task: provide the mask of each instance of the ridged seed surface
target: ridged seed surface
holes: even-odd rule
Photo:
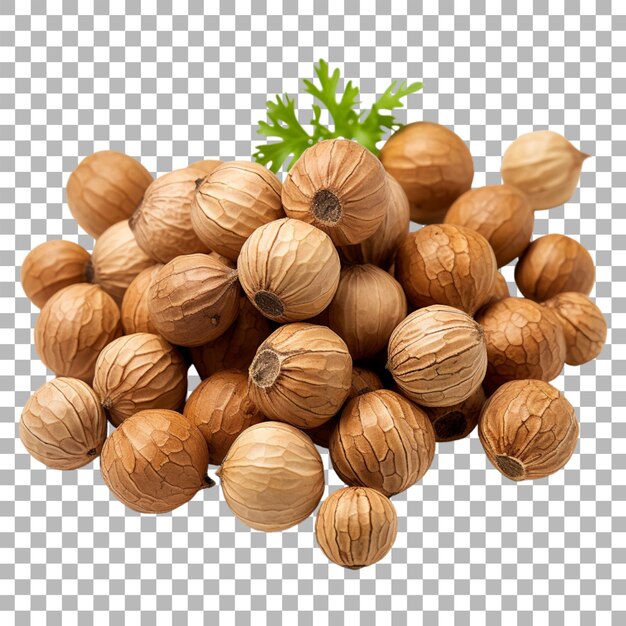
[[[566,363],[573,365],[580,365],[598,357],[606,341],[607,333],[607,324],[602,312],[588,296],[578,292],[564,292],[546,301],[544,305],[555,313],[563,330],[566,344]]]
[[[210,464],[220,465],[238,435],[251,425],[265,421],[264,416],[251,401],[248,394],[248,381],[246,373],[236,370],[225,370],[217,373],[206,379],[194,390],[185,404],[184,415],[196,425],[204,436],[208,446]]]
[[[313,317],[322,311],[331,301],[337,288],[340,272],[340,259],[330,238],[320,230],[299,220],[283,218],[256,229],[243,246],[237,264],[240,282],[249,299],[254,303],[255,293],[266,291],[278,297],[284,306],[284,314],[272,315],[261,309],[262,313],[278,322],[298,321]]]
[[[161,264],[156,264],[147,268],[138,274],[128,287],[124,295],[121,306],[121,320],[125,335],[131,334],[139,332],[157,334],[158,331],[152,322],[149,311],[149,287],[163,265]]]
[[[52,296],[44,306],[35,324],[35,348],[43,363],[57,375],[78,378],[88,383],[93,379],[96,360],[101,350],[109,343],[122,334],[119,309],[114,300],[98,286],[86,284],[75,284],[64,288]]]
[[[319,426],[338,412],[347,397],[351,385],[352,361],[346,345],[340,337],[326,327],[303,323],[294,323],[279,327],[259,348],[249,371],[249,386],[251,399],[268,418],[286,422],[305,429]],[[260,386],[256,381],[257,360],[264,351],[277,355],[279,366],[278,375],[270,386]]]
[[[407,316],[407,301],[401,285],[388,273],[374,264],[349,266],[342,270],[337,291],[328,309],[329,327],[339,335],[346,343],[353,359],[357,360],[373,356],[386,348],[392,331]]]
[[[353,141],[342,139],[333,139],[319,142],[306,150],[291,169],[285,180],[282,191],[282,200],[287,216],[307,222],[326,232],[337,246],[356,244],[374,234],[382,223],[389,198],[389,194],[385,172],[379,160],[364,147]],[[341,208],[341,217],[335,224],[315,216],[315,197],[319,191],[329,191],[335,196]]]
[[[147,333],[137,333],[122,337],[109,344],[100,354],[96,363],[96,372],[93,386],[112,424],[117,426],[136,412],[147,409],[178,409],[185,400],[187,388],[187,364],[179,351],[160,336]]]
[[[499,468],[497,457],[503,456],[515,459],[523,466],[523,474],[509,477],[515,480],[535,479],[550,475],[563,467],[574,452],[579,437],[579,425],[574,409],[560,391],[544,381],[532,380],[521,380],[507,383],[499,388],[490,398],[484,406],[480,417],[478,430],[481,442],[491,462]]]
[[[22,412],[19,427],[20,439],[31,455],[48,467],[64,470],[75,469],[89,463],[99,455],[107,434],[107,425],[106,418],[92,389],[85,383],[77,379],[69,378],[56,378],[38,389],[28,400]]]
[[[592,258],[588,251],[577,241],[561,234],[552,234],[542,236],[531,243],[515,267],[515,280],[523,295],[538,302],[543,302],[560,293],[575,291],[588,295],[595,284],[595,266]]]
[[[90,253],[79,245],[73,242],[58,240],[50,240],[33,248],[26,257],[21,267],[20,278],[24,291],[33,304],[41,309],[49,298],[61,289],[72,284],[84,282],[89,282],[88,269],[91,257]]]
[[[348,263],[363,264],[370,263],[387,270],[394,261],[399,246],[409,233],[410,214],[409,203],[405,193],[400,184],[391,175],[387,173],[388,201],[383,221],[374,234],[360,243],[338,248],[339,255],[344,262]]]
[[[482,329],[470,316],[457,309],[443,305],[434,305],[415,311],[402,321],[390,336],[387,367],[404,395],[424,406],[449,406],[459,403],[471,396],[482,383],[487,367],[487,349]]]
[[[120,304],[126,290],[134,278],[145,269],[153,265],[154,261],[138,246],[136,239],[128,224],[128,220],[124,220],[115,224],[105,231],[95,243],[92,255],[93,282],[99,285]]]
[[[356,569],[379,562],[391,550],[397,534],[397,515],[394,507],[390,500],[375,490],[361,487],[346,487],[333,493],[322,503],[315,524],[316,538],[325,555],[336,564],[352,569]]]
[[[97,238],[110,226],[118,222],[129,218],[140,203],[146,190],[153,181],[152,176],[138,161],[124,154],[113,151],[99,151],[84,158],[67,181],[67,199],[70,210],[77,223],[92,236]]]
[[[396,260],[396,277],[404,289],[410,303],[416,308],[427,306],[433,304],[445,304],[462,310],[472,315],[489,299],[495,278],[497,267],[495,256],[487,240],[478,233],[464,227],[450,224],[429,225],[410,234],[404,241],[399,250]]]
[[[152,322],[160,334],[174,344],[184,346],[198,346],[217,338],[227,330],[236,318],[239,308],[240,289],[237,280],[237,272],[215,259],[203,254],[194,254],[177,257],[164,266],[155,277],[150,286],[149,301],[149,311]]]
[[[206,476],[208,465],[208,452],[205,440],[199,430],[182,415],[173,411],[155,409],[136,413],[113,432],[104,445],[101,458],[101,470],[104,481],[123,504],[136,511],[144,513],[163,513],[168,512],[188,502],[200,489],[210,486]]]
[[[330,438],[329,450],[334,469],[343,481],[349,485],[372,487],[387,496],[391,496],[405,490],[423,477],[433,460],[435,447],[434,431],[427,416],[423,411],[398,394],[388,390],[378,390],[356,397],[347,404],[341,415],[337,426]]]
[[[259,226],[284,217],[281,199],[281,184],[276,175],[258,163],[241,161],[223,163],[207,177],[198,188],[194,196],[191,213],[192,224],[197,235],[211,250],[216,251],[233,261],[236,261],[244,242]]]
[[[267,531],[285,530],[299,523],[312,514],[324,491],[324,470],[321,458],[309,437],[294,427],[276,422],[266,422],[249,427],[243,432],[232,445],[218,473],[221,479],[221,487],[225,498],[232,511],[242,522],[255,529]]]
[[[548,381],[558,376],[564,366],[566,351],[563,331],[554,313],[548,309],[530,300],[519,298],[506,298],[491,305],[485,309],[476,317],[483,328],[487,347],[488,365],[486,379],[488,391],[508,381],[519,379],[536,379]]]
[[[202,252],[208,252],[208,247],[199,240],[193,229],[191,221],[191,205],[196,189],[196,181],[203,179],[206,175],[201,169],[185,168],[168,173],[156,179],[148,188],[140,206],[130,219],[130,224],[139,245],[154,261],[165,263],[180,255]]]

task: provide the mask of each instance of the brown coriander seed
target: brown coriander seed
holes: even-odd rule
[[[346,484],[374,488],[389,497],[405,490],[422,478],[432,463],[435,447],[435,438],[432,426],[426,413],[397,393],[383,389],[361,395],[349,401],[342,412],[338,423],[329,440],[329,451],[334,470]]]
[[[408,301],[416,308],[437,304],[449,305],[473,315],[491,296],[497,268],[495,256],[489,243],[482,235],[468,228],[451,224],[432,224],[409,234],[399,249],[395,264],[395,276],[405,291]]]
[[[238,519],[252,528],[269,532],[287,529],[298,524],[311,515],[319,502],[324,490],[324,467],[319,453],[308,436],[303,432],[287,424],[276,422],[263,422],[249,427],[240,434],[230,448],[217,474],[221,480],[221,488],[226,502]]]
[[[205,245],[232,261],[236,261],[244,242],[257,227],[285,216],[281,201],[281,184],[277,176],[259,163],[240,161],[231,161],[220,165],[201,181],[196,190],[191,209],[191,221],[196,234]]]
[[[569,237],[559,234],[549,234],[538,238],[530,244],[517,263],[515,269],[515,280],[520,290],[525,297],[538,302],[543,302],[559,293],[575,291],[588,295],[595,284],[595,267],[591,255],[580,243]]]
[[[93,386],[110,422],[117,427],[124,421],[139,411],[147,409],[178,409],[185,399],[187,390],[187,364],[178,349],[173,346],[160,336],[147,333],[136,333],[118,338],[106,346],[100,353],[96,362]]]
[[[442,305],[432,305],[413,312],[399,324],[390,337],[388,349],[388,369],[403,394],[420,405],[440,407],[458,404],[471,396],[482,383],[487,367],[487,349],[482,327],[468,315],[455,308]]]
[[[128,220],[124,220],[113,225],[103,232],[94,245],[91,261],[94,283],[100,285],[120,305],[127,288],[136,276],[144,270],[154,265],[154,261],[138,246],[135,237],[128,224]]]
[[[368,150],[356,142],[345,139],[329,139],[315,144],[303,152],[286,177],[282,190],[282,202],[287,216],[307,222],[327,233],[335,245],[341,246],[359,243],[375,233],[383,221],[386,207],[389,200],[389,193],[385,171],[379,160]]]
[[[237,276],[237,271],[228,267],[219,261],[205,254],[192,254],[177,257],[162,267],[151,283],[149,291],[149,310],[150,318],[158,333],[175,345],[192,347],[199,346],[217,338],[225,332],[235,320],[239,311],[240,292]]]
[[[84,158],[68,179],[67,188],[67,200],[70,211],[78,224],[88,233],[97,239],[111,225],[129,218],[141,202],[144,194],[153,181],[151,174],[136,160],[124,154],[113,151],[98,151]]]
[[[346,487],[331,494],[321,505],[315,524],[316,538],[325,555],[334,563],[350,569],[358,569],[376,563],[386,556],[393,545],[397,534],[397,514],[391,501],[376,490],[364,487]]]
[[[209,463],[219,466],[238,435],[247,428],[266,419],[251,401],[248,394],[248,382],[246,373],[236,370],[226,370],[214,374],[203,381],[190,395],[185,405],[183,414],[197,426],[205,438],[209,451]]]
[[[600,353],[605,343],[607,334],[607,323],[601,311],[588,296],[578,292],[562,292],[542,303],[555,313],[564,331],[566,350],[565,362],[570,365],[580,365],[595,359]]]
[[[481,443],[491,463],[508,478],[515,481],[546,477],[562,468],[568,462],[574,451],[579,437],[579,426],[574,409],[561,392],[546,382],[532,379],[512,381],[500,386],[484,405],[479,419],[478,430]]]
[[[21,414],[19,426],[19,436],[24,446],[34,458],[51,468],[63,470],[76,469],[89,463],[99,455],[106,437],[107,429],[106,418],[95,393],[87,384],[78,379],[61,377],[47,382],[30,396]]]
[[[474,174],[473,158],[463,140],[452,131],[444,126],[430,122],[415,122],[404,126],[390,137],[380,151],[380,158],[386,170],[401,184],[410,202],[411,220],[425,225],[442,221],[449,207],[459,196],[470,188]]]
[[[244,244],[237,262],[239,281],[248,298],[263,315],[277,322],[299,321],[314,317],[326,308],[336,292],[340,273],[340,260],[334,245],[328,235],[303,221],[283,217],[256,229]]]
[[[357,396],[376,390],[384,388],[382,382],[376,373],[361,367],[353,366],[351,384],[346,402]],[[315,444],[325,448],[329,448],[329,439],[338,422],[340,415],[340,411],[332,418],[320,426],[305,430]]]
[[[469,190],[459,197],[448,210],[444,219],[444,223],[460,225],[474,230],[484,236],[493,248],[498,267],[504,266],[522,254],[530,242],[534,224],[534,211],[528,198],[514,186],[504,185],[492,185]]]
[[[198,428],[182,415],[174,411],[161,409],[139,411],[123,422],[107,439],[102,450],[101,469],[103,480],[118,499],[126,506],[141,513],[166,513],[190,501],[199,490],[211,487],[215,484],[207,475],[209,457],[206,443]]]
[[[57,292],[47,301],[35,323],[34,333],[36,350],[44,364],[58,376],[78,378],[89,384],[93,381],[96,360],[101,350],[109,343],[122,334],[119,308],[113,299],[97,285],[78,283],[66,287]]]
[[[319,426],[333,417],[339,410],[347,397],[351,384],[352,362],[347,346],[341,338],[327,327],[304,323],[293,323],[282,326],[275,331],[261,344],[249,369],[249,393],[252,400],[265,416],[271,419],[282,421],[304,429]]]
[[[74,242],[59,240],[49,240],[35,247],[26,255],[20,271],[20,278],[22,286],[26,295],[36,307],[42,308],[49,298],[61,289],[74,283],[92,282],[91,254],[82,247]]]
[[[135,236],[138,244],[155,262],[166,263],[178,256],[196,253],[208,253],[208,249],[198,238],[193,229],[191,219],[191,204],[195,194],[198,180],[202,180],[207,175],[200,169],[188,167],[165,174],[157,178],[146,190],[141,204],[129,219],[129,225]]]
[[[395,327],[407,316],[407,301],[401,285],[388,273],[375,265],[350,265],[342,269],[337,290],[328,308],[328,326],[344,340],[354,360],[372,357],[386,348],[391,334]]]
[[[490,305],[479,312],[476,319],[483,329],[487,348],[488,365],[485,380],[486,391],[491,392],[501,384],[515,379],[537,379],[547,381],[554,379],[561,371],[565,361],[566,349],[563,331],[554,312],[533,301],[523,298],[506,298]]]
[[[122,300],[121,309],[121,320],[125,335],[141,332],[146,333],[159,334],[151,320],[149,310],[149,286],[163,266],[162,264],[155,264],[145,269],[136,276],[127,288]]]

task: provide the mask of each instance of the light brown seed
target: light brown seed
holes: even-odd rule
[[[57,378],[46,383],[31,395],[22,412],[19,427],[20,438],[25,447],[34,458],[51,468],[63,470],[75,469],[90,463],[99,455],[106,437],[107,425],[106,418],[92,389],[81,380],[70,378]]]
[[[394,391],[382,389],[358,396],[349,402],[343,410],[338,423],[330,438],[329,451],[334,470],[347,485],[371,487],[389,497],[405,490],[422,478],[432,463],[435,447],[435,438],[432,426],[425,412]]]
[[[596,358],[601,352],[606,340],[607,332],[607,323],[601,311],[588,296],[578,292],[563,292],[546,301],[544,305],[555,313],[563,329],[566,346],[566,355],[565,362],[571,365],[580,365]]]
[[[497,268],[496,260],[492,248],[484,237],[478,233],[465,227],[449,224],[429,225],[416,232],[410,233],[399,249],[395,264],[395,276],[404,289],[408,299],[415,309],[433,304],[443,304],[458,308],[472,315],[490,298]]]
[[[376,490],[363,487],[346,487],[333,493],[322,503],[315,524],[316,538],[325,555],[334,563],[350,569],[357,569],[376,563],[387,555],[394,543],[397,533],[397,513],[391,501]]]
[[[575,291],[588,295],[595,284],[595,267],[591,255],[579,242],[564,235],[558,234],[549,234],[541,237],[532,242],[519,260],[515,268],[515,282],[524,296],[538,302],[542,302],[562,292]]]
[[[158,334],[157,330],[150,318],[149,309],[149,286],[163,266],[162,264],[155,264],[145,269],[136,276],[128,287],[124,295],[121,306],[121,320],[125,334],[142,333]]]
[[[351,383],[352,361],[345,342],[336,334],[326,327],[303,323],[293,323],[282,326],[271,334],[260,346],[249,369],[250,398],[268,418],[286,422],[301,428],[313,428],[327,421],[337,413],[348,395]]]
[[[461,138],[444,126],[430,122],[417,122],[406,125],[392,135],[380,151],[380,158],[386,170],[397,179],[405,191],[411,206],[411,219],[424,224],[440,222],[450,206],[459,196],[470,188],[474,174],[473,159],[467,147]]]
[[[324,490],[324,471],[321,458],[309,437],[301,431],[289,425],[276,422],[264,422],[252,426],[241,433],[232,445],[217,474],[221,479],[221,487],[228,506],[241,521],[252,528],[269,532],[287,529],[298,524],[311,515],[320,500]]]
[[[201,241],[210,249],[219,253],[232,261],[236,261],[242,246],[255,229],[262,225],[285,216],[281,201],[281,184],[276,175],[258,163],[239,161],[231,161],[220,165],[198,185],[193,199],[191,211],[191,219],[194,230]]]
[[[534,224],[534,212],[529,200],[521,191],[511,185],[491,185],[467,191],[454,202],[446,214],[444,223],[460,225],[476,231],[485,237],[493,249],[498,267],[502,267],[522,254],[530,242]]]
[[[589,155],[580,152],[564,137],[552,131],[545,130],[528,133],[520,136],[508,147],[503,156],[501,170],[503,181],[518,188],[528,196],[534,209],[548,209],[567,202],[573,195],[579,180],[583,162]]]
[[[373,235],[381,225],[389,199],[389,193],[385,172],[379,160],[368,150],[354,141],[343,139],[330,139],[315,144],[306,150],[290,170],[285,180],[282,191],[282,200],[287,217],[303,220],[327,233],[335,245],[342,246],[358,243]]]
[[[216,373],[204,380],[192,393],[186,403],[183,414],[197,426],[205,438],[209,451],[209,460],[211,464],[220,465],[238,435],[247,428],[266,419],[250,400],[248,393],[248,382],[246,373],[236,370],[227,370]]]
[[[338,288],[332,301],[328,308],[328,326],[345,341],[354,360],[371,357],[386,348],[392,331],[407,316],[407,304],[403,289],[395,279],[382,269],[372,264],[348,266],[342,269]]]
[[[399,324],[390,337],[388,351],[388,368],[402,393],[415,402],[424,406],[452,406],[470,397],[482,383],[487,367],[487,350],[482,328],[467,314],[457,309],[443,305],[432,305],[414,312]]]
[[[230,268],[219,261],[204,254],[194,254],[177,257],[162,267],[151,283],[149,291],[149,311],[150,317],[159,334],[175,345],[192,347],[201,345],[215,339],[224,333],[236,319],[239,308],[240,289],[237,280],[237,271]]]
[[[104,481],[114,494],[125,506],[142,513],[166,513],[184,504],[193,498],[198,491],[216,484],[207,476],[208,462],[208,452],[205,440],[197,427],[182,415],[174,411],[162,409],[139,411],[123,422],[106,441],[101,454],[101,470]]]
[[[90,254],[78,244],[72,242],[59,240],[51,240],[38,245],[29,252],[23,262],[20,274],[21,283],[26,295],[34,305],[40,308],[47,302],[49,298],[61,289],[72,284],[86,282],[91,282]]]
[[[556,316],[552,311],[530,300],[519,298],[506,298],[488,306],[478,314],[477,320],[483,328],[487,348],[488,366],[485,381],[486,391],[490,392],[505,382],[520,379],[537,379],[547,381],[554,379],[562,370],[566,354],[564,334]]]
[[[78,378],[90,384],[93,378],[96,360],[101,350],[109,343],[122,334],[119,309],[115,301],[98,286],[81,283],[68,286],[55,293],[44,305],[35,323],[35,348],[44,364],[58,376]]]
[[[410,214],[408,200],[404,191],[398,182],[387,172],[387,182],[389,193],[389,199],[383,222],[375,233],[360,243],[338,248],[339,255],[344,263],[363,264],[370,263],[388,270],[395,258],[398,248],[409,233]]]
[[[492,395],[483,407],[478,426],[480,440],[491,463],[512,481],[542,478],[559,470],[569,461],[575,449],[579,434],[579,426],[574,409],[561,392],[546,382],[537,380],[519,380],[504,384]]]
[[[136,160],[124,154],[113,151],[99,151],[84,158],[68,179],[67,188],[67,200],[69,208],[76,222],[88,233],[97,239],[111,225],[129,218],[139,205],[146,190],[153,180],[151,174]]]
[[[109,227],[98,239],[95,243],[91,259],[93,274],[93,282],[99,285],[120,305],[127,288],[134,278],[145,269],[152,266],[154,262],[137,244],[135,237],[128,224],[128,220],[124,220]]]
[[[156,262],[166,263],[178,256],[209,251],[196,235],[191,223],[191,204],[196,190],[197,182],[206,176],[205,171],[189,167],[174,171],[159,177],[149,186],[140,205],[130,218],[129,223],[139,246]]]
[[[336,292],[340,273],[340,260],[331,239],[322,231],[300,220],[285,218],[259,227],[247,240],[243,246],[237,264],[240,283],[251,302],[267,317],[278,322],[298,321],[314,317],[326,308]]]
[[[93,386],[109,419],[114,426],[118,426],[135,413],[147,409],[177,409],[185,400],[187,389],[187,364],[179,351],[160,336],[147,333],[136,333],[118,338],[103,349],[96,363],[94,382]]]

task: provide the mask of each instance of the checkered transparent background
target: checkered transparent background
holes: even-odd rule
[[[0,286],[0,618],[3,624],[175,623],[274,624],[343,624],[359,618],[362,624],[626,624],[626,459],[624,455],[626,388],[626,220],[625,216],[626,126],[626,2],[562,0],[525,2],[472,0],[287,1],[166,1],[139,2],[1,0],[0,7],[0,249],[2,278]],[[549,126],[595,157],[585,162],[580,188],[568,206],[537,214],[536,233],[561,232],[580,239],[597,261],[596,301],[610,322],[609,342],[598,360],[579,368],[568,367],[556,382],[576,408],[582,425],[579,449],[563,472],[533,483],[512,484],[488,465],[477,437],[439,446],[434,464],[422,482],[394,499],[400,519],[396,547],[382,563],[360,571],[347,571],[330,564],[315,544],[312,519],[278,535],[252,532],[235,520],[214,488],[171,515],[141,517],[112,500],[99,475],[98,464],[67,474],[46,469],[28,457],[17,437],[16,421],[29,393],[50,377],[33,350],[32,329],[37,313],[24,296],[17,277],[27,250],[49,238],[69,238],[89,248],[93,243],[72,220],[64,201],[65,181],[83,155],[110,147],[137,157],[156,175],[203,157],[249,158],[256,141],[255,123],[263,118],[266,96],[280,92],[297,93],[321,56],[361,85],[365,105],[393,79],[424,80],[425,90],[409,98],[408,120],[431,119],[450,126],[469,143],[476,165],[475,186],[499,182],[500,157],[507,144],[522,132]],[[311,101],[299,98],[304,122]],[[329,489],[337,488],[340,480],[330,471]]]

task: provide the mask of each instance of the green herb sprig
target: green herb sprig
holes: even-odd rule
[[[356,140],[374,154],[378,153],[377,144],[388,130],[396,130],[402,126],[391,113],[384,114],[380,111],[392,111],[403,106],[403,98],[422,89],[424,84],[393,81],[368,111],[357,112],[356,107],[359,103],[359,88],[349,80],[338,100],[339,69],[335,69],[331,75],[327,61],[321,60],[314,68],[319,86],[308,80],[304,80],[304,90],[320,103],[312,105],[311,133],[307,132],[297,119],[294,99],[285,94],[267,102],[268,121],[259,121],[258,133],[269,138],[278,138],[276,142],[260,145],[252,157],[276,173],[286,161],[288,170],[307,148],[321,140],[339,137]],[[327,109],[333,124],[332,130],[321,123],[322,106]]]

